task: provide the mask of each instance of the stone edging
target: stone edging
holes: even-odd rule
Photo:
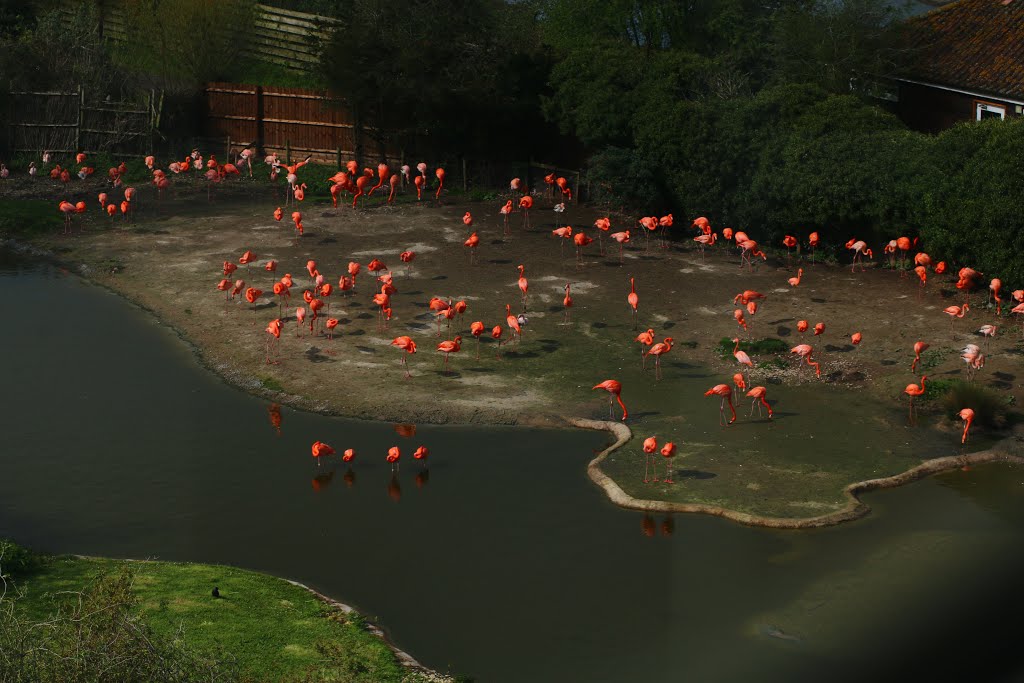
[[[615,443],[600,452],[587,466],[588,475],[606,494],[613,503],[626,508],[654,512],[679,513],[701,513],[721,517],[750,526],[784,529],[803,529],[835,525],[867,515],[871,508],[857,497],[859,493],[903,485],[930,475],[957,469],[969,464],[1003,462],[1024,465],[1024,457],[1006,452],[998,445],[994,448],[961,456],[953,456],[931,459],[909,470],[891,476],[852,483],[843,489],[847,502],[843,509],[819,516],[806,518],[784,518],[760,516],[711,505],[637,499],[625,493],[615,481],[601,470],[600,465],[605,458],[632,438],[632,433],[626,425],[616,422],[571,418],[567,422],[576,427],[610,431],[616,438]]]

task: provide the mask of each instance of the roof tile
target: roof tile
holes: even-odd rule
[[[906,71],[908,77],[950,86],[976,89],[1017,98],[1024,97],[1024,0],[1013,0],[1007,5],[1001,0],[959,0],[940,8],[908,20],[905,25],[909,44],[917,50],[913,65]]]

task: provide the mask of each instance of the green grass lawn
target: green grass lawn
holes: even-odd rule
[[[235,659],[242,680],[260,681],[303,680],[415,681],[421,678],[403,667],[382,640],[366,630],[359,615],[344,613],[324,603],[304,589],[269,575],[225,566],[161,562],[132,562],[134,586],[144,618],[157,635],[171,637],[181,628],[187,643],[197,650]],[[44,561],[42,568],[17,582],[27,593],[17,604],[27,618],[40,621],[54,612],[57,601],[71,599],[64,591],[79,591],[100,574],[120,571],[123,560],[56,557]],[[212,598],[211,590],[218,585],[222,599]],[[332,653],[328,658],[317,649],[319,643]]]

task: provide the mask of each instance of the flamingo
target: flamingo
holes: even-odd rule
[[[438,181],[437,189],[435,195],[435,200],[439,200],[439,198],[443,188],[443,184],[445,176],[445,170],[439,167],[435,170],[435,174]]]
[[[592,243],[593,239],[587,236],[583,232],[579,232],[572,236],[577,250],[577,265],[579,266],[583,265],[583,256],[582,252],[583,248]]]
[[[403,351],[402,358],[402,363],[406,379],[410,378],[411,376],[408,369],[407,360],[408,355],[416,353],[416,342],[407,336],[399,336],[392,340],[391,345],[397,347]]]
[[[912,384],[908,384],[904,390],[904,393],[910,397],[910,418],[913,419],[913,401],[914,397],[923,395],[926,391],[925,384],[926,376],[921,376],[921,385]]]
[[[759,256],[766,261],[767,257],[765,253],[758,249],[758,244],[755,240],[746,239],[742,241],[738,241],[739,246],[742,250],[741,255],[741,261],[740,268],[742,268],[744,262],[748,265],[752,273],[753,270],[753,258]]]
[[[508,200],[505,205],[503,205],[499,212],[503,215],[503,236],[506,236],[510,234],[509,220],[509,216],[512,210],[512,200]]]
[[[733,314],[737,324],[741,327],[744,332],[746,332],[748,328],[746,321],[744,317],[742,309],[735,309]]]
[[[997,311],[997,316],[1001,315],[1001,304],[1002,298],[998,295],[1002,287],[1001,279],[995,278],[991,280],[989,287],[990,292],[996,303]]]
[[[572,238],[573,230],[572,226],[565,226],[552,230],[552,234],[556,237],[561,238],[559,242],[560,246],[560,258],[564,258],[564,247],[565,241]]]
[[[813,347],[806,344],[802,344],[792,348],[790,352],[796,354],[804,360],[809,366],[814,366],[816,373],[816,377],[820,377],[820,363],[812,360]]]
[[[654,343],[654,329],[650,328],[645,332],[641,332],[634,340],[640,344],[640,350],[642,358],[642,370],[645,369],[646,359],[647,354],[644,347],[651,347]]]
[[[470,330],[471,334],[477,339],[478,343],[477,348],[476,359],[479,360],[480,356],[480,350],[481,336],[485,329],[484,323],[481,321],[475,321],[471,323]]]
[[[602,382],[592,387],[592,390],[603,389],[609,393],[609,415],[611,419],[612,415],[612,399],[617,400],[623,411],[622,421],[626,420],[628,416],[627,410],[621,398],[621,391],[622,387],[620,382],[616,380],[610,379]]]
[[[733,304],[739,304],[746,305],[749,301],[757,299],[763,299],[767,296],[754,290],[745,290],[734,297]]]
[[[758,407],[759,416],[762,416],[761,406],[763,405],[768,410],[768,419],[771,420],[773,415],[773,411],[766,399],[766,395],[767,389],[763,386],[752,387],[754,388],[744,394],[748,397],[753,399],[750,415],[752,417],[754,406]]]
[[[522,295],[522,300],[523,310],[525,313],[528,293],[528,281],[524,274],[525,267],[521,264],[517,266],[519,277],[517,283]]]
[[[335,450],[327,444],[320,441],[316,441],[312,445],[311,451],[314,458],[317,458],[317,462],[319,463],[319,458],[334,454]]]
[[[795,277],[788,278],[788,282],[790,286],[795,287],[799,286],[802,276],[803,272],[802,268],[798,268],[798,275]]]
[[[964,421],[964,427],[961,444],[965,444],[968,436],[968,432],[975,417],[975,411],[970,408],[965,408],[958,412],[958,416]]]
[[[523,213],[523,228],[527,231],[530,227],[529,209],[533,207],[533,197],[527,194],[520,198],[519,207]]]
[[[785,235],[782,241],[783,245],[787,247],[787,262],[791,261],[792,253],[793,248],[798,246],[798,242],[795,236],[789,235]]]
[[[421,175],[419,175],[414,178],[414,184],[416,189],[417,195],[417,201],[422,201],[422,191],[424,183],[424,177]]]
[[[406,275],[409,276],[409,266],[416,256],[415,251],[407,250],[400,253],[400,260],[404,263],[406,263]]]
[[[515,338],[516,334],[521,341],[521,327],[517,317],[511,314],[510,305],[506,303],[506,321],[511,333]]]
[[[707,246],[711,246],[715,244],[717,237],[717,233],[712,232],[710,235],[699,235],[693,238],[694,241],[698,243],[702,262],[704,261],[705,249]]]
[[[814,253],[816,248],[820,243],[820,238],[818,232],[812,232],[808,238],[808,243],[811,249],[811,259],[812,265],[814,262]]]
[[[480,239],[476,231],[474,232],[465,240],[464,245],[469,249],[470,257],[470,265],[476,265],[476,254]]]
[[[797,324],[797,331],[802,335],[809,327],[808,321],[804,320],[800,320]]]
[[[671,442],[666,442],[662,447],[660,452],[662,456],[666,458],[666,478],[662,481],[665,483],[675,483],[671,478],[671,458],[674,456],[676,448],[675,444]]]
[[[497,343],[496,358],[501,358],[500,353],[501,342],[501,338],[503,330],[500,325],[497,325],[492,328],[491,332],[491,336]]]
[[[422,466],[426,467],[426,462],[429,455],[429,451],[427,447],[420,445],[413,454],[413,459],[420,461]]]
[[[399,465],[399,461],[401,454],[399,447],[393,445],[388,451],[386,458],[386,461],[392,465],[392,473],[397,473]]]
[[[630,242],[630,232],[627,231],[610,234],[610,238],[620,244],[620,266],[623,262],[623,250],[624,244]]]
[[[732,400],[732,390],[730,386],[726,384],[718,384],[705,392],[704,396],[716,395],[721,397],[720,410],[720,425],[732,424],[736,419],[736,415]],[[726,423],[724,416],[724,408],[727,402],[733,417]]]
[[[815,323],[814,330],[814,336],[819,336],[823,334],[826,328],[825,324],[823,322]]]
[[[459,335],[450,341],[444,341],[437,345],[437,351],[445,353],[444,362],[444,370],[445,374],[448,374],[448,359],[450,353],[458,353],[461,349],[461,343],[462,337]]]
[[[863,338],[862,333],[856,332],[851,335],[851,341],[854,346],[856,346],[860,344]]]
[[[574,303],[571,294],[571,283],[565,283],[565,295],[563,299],[564,315],[564,324],[570,324],[571,309]]]
[[[635,330],[637,325],[638,303],[638,297],[635,286],[635,280],[632,276],[630,279],[631,291],[627,297],[627,301],[632,310],[633,329]]]
[[[599,250],[600,256],[605,256],[605,251],[603,246],[602,233],[604,232],[608,232],[611,226],[609,217],[603,217],[595,220],[594,225],[598,230],[599,242]]]
[[[853,238],[846,243],[846,248],[854,251],[853,261],[851,267],[851,272],[854,272],[855,266],[859,260],[862,266],[862,271],[864,270],[863,257],[873,258],[873,253],[871,249],[867,248],[866,243],[855,238]]]
[[[670,337],[666,337],[664,341],[653,345],[647,352],[647,355],[655,355],[656,361],[656,380],[660,380],[661,376],[660,365],[660,356],[670,351],[674,340]]]
[[[277,364],[278,348],[282,327],[282,323],[280,319],[275,319],[270,322],[264,330],[270,335],[267,339],[266,358],[267,364]],[[273,348],[275,360],[271,361],[271,350]]]
[[[967,302],[962,306],[950,306],[943,309],[943,312],[950,316],[951,324],[951,330],[954,318],[963,318],[966,313],[969,309],[969,304]]]
[[[912,363],[911,370],[913,373],[916,367],[916,366],[921,359],[921,353],[925,350],[929,348],[930,344],[926,342],[922,341],[917,341],[913,346],[915,357]]]
[[[754,365],[747,353],[739,349],[740,342],[739,338],[733,338],[732,341],[734,341],[736,345],[734,348],[733,354],[736,360],[739,364],[747,366],[749,369],[753,369]],[[747,370],[747,381],[749,384],[749,370]]]
[[[645,438],[642,448],[645,454],[645,468],[644,483],[649,483],[653,480],[648,479],[648,468],[651,463],[652,456],[657,452],[657,446],[658,448],[656,437],[652,437]],[[656,475],[656,460],[655,458],[654,471],[654,475],[653,482],[658,482]]]

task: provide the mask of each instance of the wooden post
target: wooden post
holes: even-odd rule
[[[464,156],[462,159],[462,177],[463,192],[466,193],[468,192],[467,185],[467,166],[466,159]]]
[[[286,160],[286,164],[289,165],[291,164],[291,158],[290,139],[285,141]]]
[[[75,149],[76,153],[81,150],[81,129],[83,122],[84,98],[85,100],[84,90],[80,83],[78,87],[79,100],[78,105],[77,120],[75,130]]]

